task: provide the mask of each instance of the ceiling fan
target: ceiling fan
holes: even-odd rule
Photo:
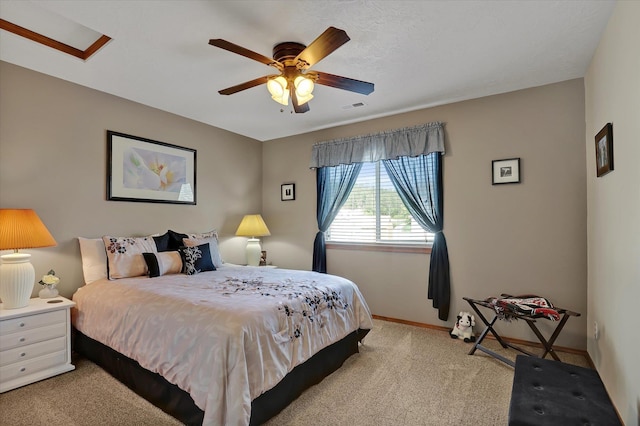
[[[230,95],[265,83],[274,100],[280,104],[287,105],[290,96],[295,113],[303,113],[309,111],[308,101],[313,97],[312,93],[315,83],[367,95],[374,91],[374,84],[367,82],[308,69],[350,40],[345,31],[334,27],[329,27],[308,46],[295,42],[283,42],[274,46],[272,59],[222,39],[209,39],[209,44],[252,59],[277,69],[279,74],[268,75],[218,91],[223,95]]]

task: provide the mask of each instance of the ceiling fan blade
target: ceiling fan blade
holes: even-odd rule
[[[374,91],[374,84],[367,82],[322,72],[315,72],[318,77],[315,83],[358,93],[368,95]]]
[[[274,76],[266,76],[260,77],[256,79],[242,83],[238,85],[227,88],[219,91],[219,94],[224,95],[229,95],[251,88],[262,84],[266,84],[269,78]]]
[[[295,60],[299,68],[305,70],[317,63],[351,39],[344,30],[338,29],[334,27],[330,27],[317,38],[302,51],[298,55]]]
[[[209,44],[240,55],[248,58],[279,69],[281,71],[284,66],[274,59],[265,56],[240,46],[222,39],[210,39]]]
[[[309,111],[310,110],[309,106],[307,102],[301,105],[298,104],[298,101],[296,92],[294,88],[290,88],[290,95],[294,109],[295,113],[304,113]]]

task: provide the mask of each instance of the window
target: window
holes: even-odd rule
[[[433,243],[433,234],[426,231],[413,219],[403,203],[388,176],[385,167],[379,162],[364,163],[351,193],[343,206],[334,220],[327,234],[327,242],[374,244],[401,244],[424,245]]]

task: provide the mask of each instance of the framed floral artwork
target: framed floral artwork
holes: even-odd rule
[[[107,199],[114,201],[126,201],[183,204],[196,205],[196,150],[113,131],[107,131],[107,149],[108,153],[107,176]]]

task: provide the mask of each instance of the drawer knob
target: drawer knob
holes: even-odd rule
[[[25,325],[24,321],[23,323],[22,321],[19,325],[20,327],[24,327]]]
[[[23,337],[22,336],[19,340],[20,342],[24,342],[26,339]]]
[[[22,357],[26,356],[26,353],[22,352],[21,354],[20,352],[20,357]]]
[[[21,367],[20,370],[20,372],[22,372],[26,371],[26,367]]]

